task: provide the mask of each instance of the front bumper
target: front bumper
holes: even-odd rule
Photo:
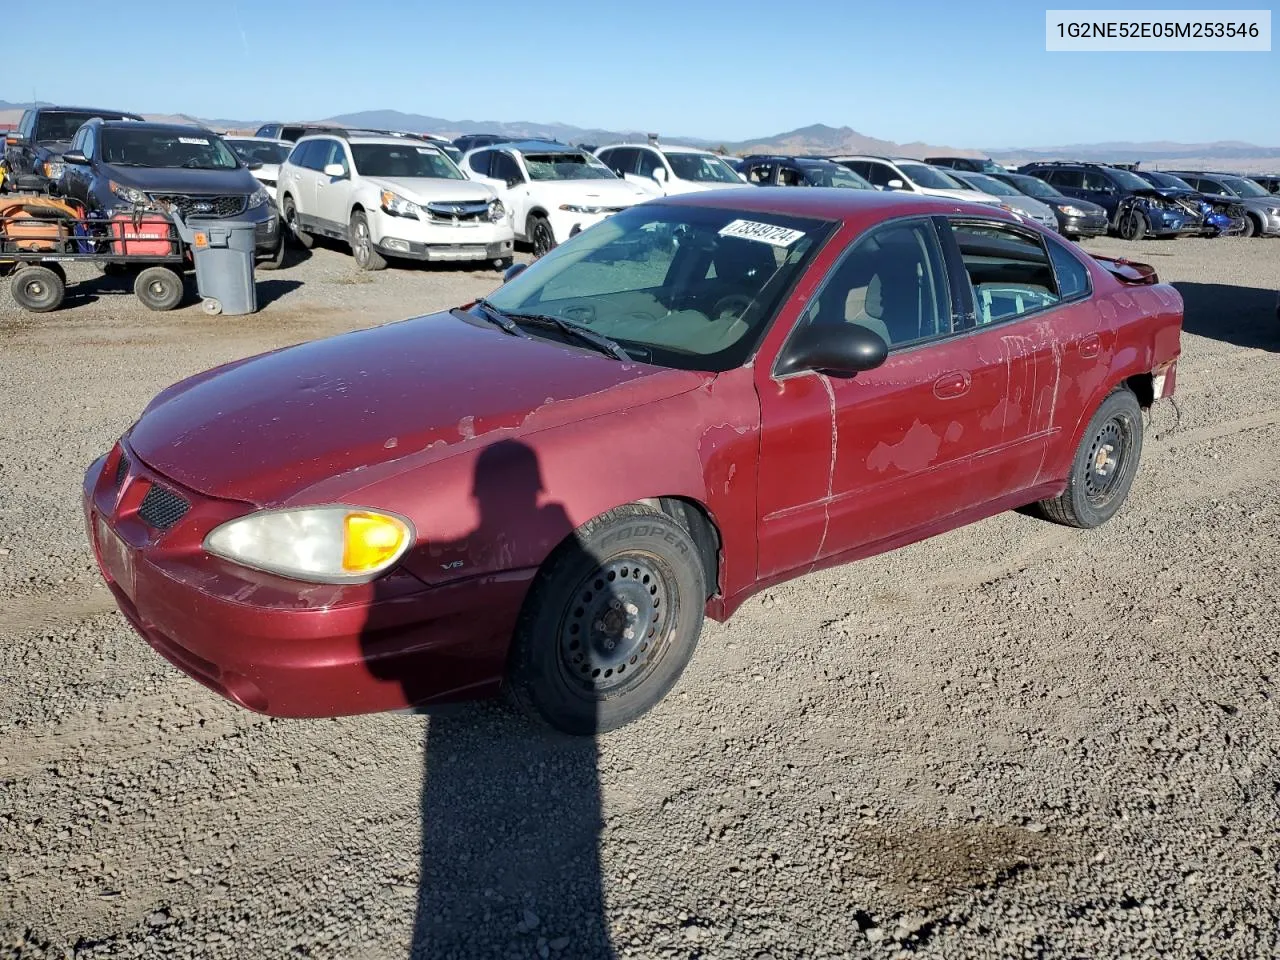
[[[1060,221],[1059,229],[1064,235],[1082,237],[1093,237],[1105,235],[1108,231],[1109,221],[1105,213],[1087,216],[1068,216],[1064,215]]]
[[[571,237],[609,218],[619,210],[593,214],[576,213],[557,209],[550,212],[549,219],[556,243],[562,243]]]
[[[1150,210],[1147,214],[1150,225],[1150,235],[1160,237],[1187,235],[1201,233],[1205,228],[1202,220],[1179,214],[1174,212]]]
[[[423,221],[412,217],[394,216],[380,212],[371,217],[370,226],[375,246],[381,253],[393,257],[429,261],[506,260],[514,255],[514,235],[508,221],[461,223],[457,225]]]
[[[315,585],[245,570],[208,555],[199,544],[212,527],[250,508],[204,497],[155,474],[122,445],[90,465],[82,484],[85,519],[94,557],[123,615],[148,644],[178,669],[225,698],[254,711],[281,717],[341,716],[489,696],[500,689],[510,637],[535,570],[520,571],[429,587],[407,572],[394,572],[365,585]],[[189,501],[189,510],[170,528],[160,531],[144,520],[143,500],[156,485]],[[117,474],[121,457],[127,457],[127,466]]]
[[[1280,214],[1273,215],[1268,213],[1260,217],[1262,228],[1260,233],[1264,235],[1280,235]]]
[[[255,225],[255,241],[258,253],[274,253],[277,249],[282,237],[279,214],[271,204],[270,217]]]

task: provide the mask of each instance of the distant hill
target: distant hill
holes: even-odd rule
[[[1266,147],[1239,141],[1223,141],[1190,144],[1167,141],[1143,142],[1117,141],[1091,144],[1078,144],[1055,147],[1005,148],[989,150],[989,155],[1002,162],[1019,164],[1039,160],[1069,159],[1099,162],[1142,162],[1148,166],[1223,167],[1260,172],[1265,168],[1280,169],[1280,147]]]
[[[859,153],[922,158],[928,155],[984,156],[977,151],[915,142],[903,144],[866,136],[847,126],[836,128],[819,123],[761,139],[725,144],[732,153],[830,154]]]

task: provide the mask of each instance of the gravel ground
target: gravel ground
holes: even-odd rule
[[[214,364],[272,347],[440,308],[492,289],[496,274],[448,267],[359,275],[345,254],[322,248],[293,268],[260,277],[268,306],[250,318],[205,318],[196,306],[154,315],[98,278],[63,312],[23,315],[0,292],[0,383],[9,412],[0,433],[0,957],[731,957],[1266,957],[1279,952],[1280,614],[1274,569],[1280,557],[1280,328],[1272,311],[1280,277],[1280,241],[1089,243],[1088,248],[1149,261],[1182,289],[1189,308],[1177,403],[1155,409],[1131,503],[1110,525],[1086,534],[1012,512],[867,562],[810,576],[755,598],[727,625],[708,624],[697,657],[669,700],[641,722],[591,743],[536,734],[499,708],[482,704],[437,717],[390,715],[323,721],[278,721],[236,709],[167,666],[116,615],[87,555],[78,497],[80,474],[163,385]]]

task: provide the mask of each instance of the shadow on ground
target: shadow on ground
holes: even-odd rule
[[[1183,329],[1187,333],[1247,348],[1280,351],[1280,318],[1277,314],[1279,292],[1275,289],[1265,289],[1223,284],[1176,282],[1172,285],[1182,294],[1185,309]]]

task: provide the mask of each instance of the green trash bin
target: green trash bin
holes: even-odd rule
[[[203,298],[202,308],[207,315],[244,315],[257,312],[256,286],[254,268],[256,248],[256,223],[245,221],[201,219],[184,220],[176,212],[172,217],[181,237],[191,248],[196,274],[198,294]]]

